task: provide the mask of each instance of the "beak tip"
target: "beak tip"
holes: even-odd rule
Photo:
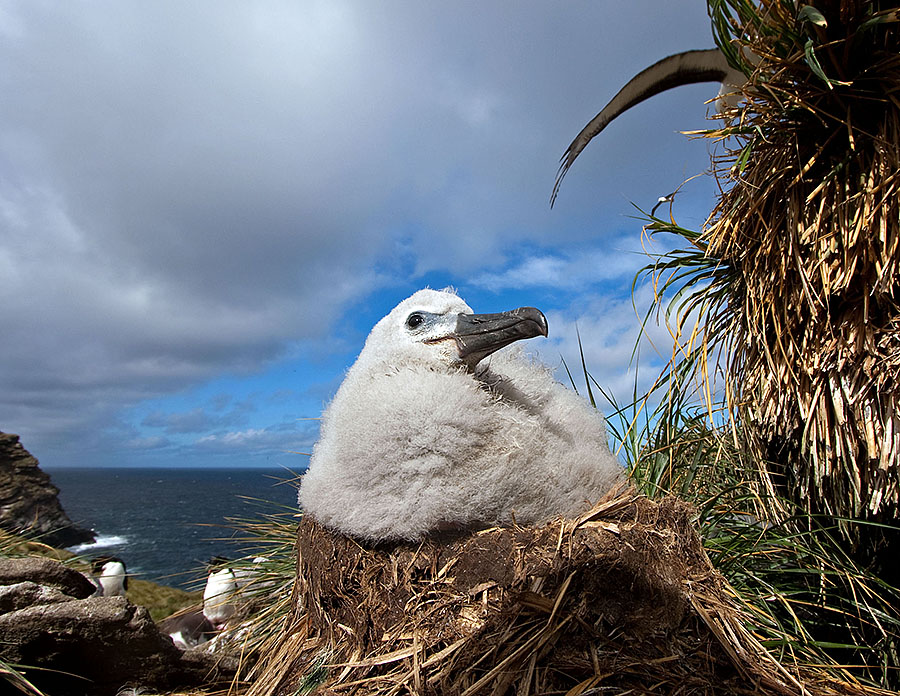
[[[546,317],[541,310],[533,307],[525,307],[516,311],[520,312],[523,317],[529,319],[537,325],[540,335],[548,338],[548,323]]]

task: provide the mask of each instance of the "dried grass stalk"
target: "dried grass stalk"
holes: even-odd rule
[[[848,0],[816,0],[814,13],[800,3],[766,0],[754,4],[727,1],[739,10],[728,25],[720,14],[720,30],[732,34],[719,39],[733,50],[760,58],[743,90],[746,104],[730,112],[731,125],[709,135],[720,139],[738,128],[737,146],[717,162],[717,173],[726,186],[703,237],[710,256],[733,268],[723,329],[730,349],[729,388],[742,423],[763,459],[772,462],[769,473],[777,490],[784,481],[795,500],[805,501],[809,510],[850,518],[896,522],[900,505],[900,150],[900,29],[895,3]]]

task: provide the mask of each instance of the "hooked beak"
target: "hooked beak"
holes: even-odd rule
[[[535,337],[539,335],[548,336],[547,320],[541,311],[532,307],[522,307],[510,311],[493,314],[459,314],[455,331],[448,336],[455,340],[461,361],[471,368],[488,355],[518,340]]]

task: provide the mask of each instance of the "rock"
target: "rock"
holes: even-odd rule
[[[26,558],[0,558],[0,585],[9,585],[25,582],[31,582],[36,584],[53,588],[72,598],[81,599],[91,596],[96,589],[95,585],[82,574],[56,561],[50,559],[30,557]]]
[[[82,599],[34,606],[0,615],[0,660],[35,668],[23,670],[27,677],[46,693],[74,696],[112,696],[125,686],[162,690],[210,683],[229,676],[218,670],[212,659],[195,656],[185,658],[168,637],[159,631],[145,608],[132,605],[126,598],[117,596]]]
[[[22,665],[26,676],[47,694],[64,694],[68,696],[104,696],[116,694],[122,686],[159,690],[210,684],[220,678],[227,679],[235,673],[236,666],[216,660],[213,656],[184,654],[156,627],[147,609],[133,605],[124,597],[93,597],[95,588],[88,578],[57,561],[41,558],[0,558],[0,661]]]
[[[37,584],[33,582],[26,581],[8,585],[0,586],[0,614],[3,614],[36,605],[41,605],[71,600],[71,597],[56,589]]]
[[[58,489],[51,483],[50,476],[41,470],[37,460],[20,444],[18,435],[0,432],[0,528],[15,534],[38,538],[43,542],[52,546],[63,547],[95,541],[95,536],[91,531],[75,525],[67,516],[58,499]]]

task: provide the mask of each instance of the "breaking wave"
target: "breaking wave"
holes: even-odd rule
[[[94,542],[81,544],[69,548],[73,553],[80,554],[93,551],[99,549],[105,549],[115,547],[123,546],[128,544],[128,540],[126,537],[117,535],[98,535]]]

